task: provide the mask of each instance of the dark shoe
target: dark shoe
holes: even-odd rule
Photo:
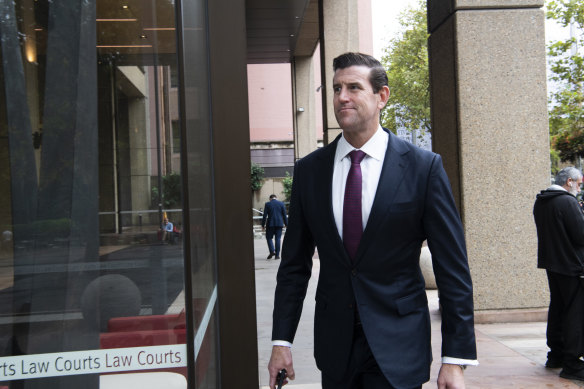
[[[280,259],[280,257],[281,256],[277,255],[275,257],[276,260]]]
[[[566,379],[584,381],[584,369],[576,370],[566,367],[564,367],[560,373],[559,376]]]
[[[545,367],[551,369],[563,368],[563,363],[561,359],[551,358],[548,357],[548,358],[545,364]]]
[[[268,257],[267,258],[267,259],[271,259],[275,254],[274,253],[270,253]]]

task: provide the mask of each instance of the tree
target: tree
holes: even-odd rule
[[[293,181],[293,177],[288,173],[290,172],[286,172],[286,176],[284,177],[282,181],[283,185],[283,193],[285,197],[285,202],[289,202],[291,198],[292,187]]]
[[[407,9],[401,13],[398,19],[403,31],[400,35],[392,39],[388,47],[384,49],[384,54],[381,61],[387,72],[391,93],[388,103],[382,112],[381,119],[382,125],[395,133],[398,128],[404,127],[410,131],[420,130],[423,132],[431,130],[430,115],[430,105],[428,55],[427,41],[429,36],[427,29],[426,0],[420,0],[416,7]]]
[[[173,172],[162,177],[162,187],[163,189],[161,198],[159,199],[160,192],[157,186],[152,186],[151,192],[152,200],[153,204],[158,204],[159,201],[165,209],[173,208],[181,204],[182,193],[181,192],[181,178],[180,174]]]
[[[548,54],[551,72],[550,80],[554,82],[555,87],[550,94],[549,109],[551,145],[556,150],[563,161],[577,161],[584,156],[584,56],[578,52],[578,43],[584,39],[584,3],[580,0],[558,0],[547,3],[547,18],[556,20],[560,24],[565,27],[572,25],[573,36],[567,40],[553,42],[548,48]]]
[[[264,169],[260,166],[254,163],[251,163],[251,189],[252,191],[256,191],[260,189],[263,185],[263,181]]]

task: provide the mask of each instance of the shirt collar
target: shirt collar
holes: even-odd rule
[[[376,133],[359,149],[368,154],[366,155],[379,161],[383,160],[386,152],[389,136],[379,125]],[[343,134],[338,142],[335,157],[335,164],[347,156],[351,151],[355,150],[355,147],[348,143]]]

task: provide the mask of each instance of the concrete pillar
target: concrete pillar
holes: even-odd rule
[[[143,98],[134,98],[129,101],[128,107],[129,127],[130,157],[131,203],[132,211],[145,210],[149,209],[151,204],[151,187],[150,180],[151,162],[149,156],[149,147],[150,143],[149,130],[149,122],[146,113],[146,107],[147,99]],[[140,222],[139,213],[132,213],[132,225],[137,226]]]
[[[332,63],[333,59],[344,52],[355,51],[361,51],[372,55],[371,20],[371,0],[322,0],[320,5],[321,23],[321,36],[320,40],[323,95],[323,113],[324,129],[323,140],[324,144],[331,143],[341,131],[335,118],[332,100],[332,82],[333,74]]]
[[[126,100],[127,114],[127,127],[122,131],[127,132],[127,146],[126,155],[120,156],[121,165],[128,165],[120,167],[120,175],[124,183],[121,195],[122,197],[123,211],[133,211],[149,209],[151,202],[150,173],[151,169],[150,150],[150,124],[148,116],[148,96],[154,92],[148,90],[147,76],[137,66],[119,66],[117,77],[118,85]],[[138,225],[140,220],[137,212],[124,216],[124,224]],[[157,71],[162,73],[161,69],[147,68],[152,72]]]
[[[546,307],[548,302],[547,284],[544,271],[536,269],[537,239],[532,210],[536,194],[550,184],[550,172],[546,85],[546,75],[543,0],[428,0],[430,38],[429,45],[431,77],[433,149],[442,156],[464,224],[470,265],[474,284],[475,307],[477,311],[520,309]]]
[[[317,149],[316,128],[315,88],[312,57],[296,57],[293,66],[294,117],[294,144],[295,160],[299,159]]]

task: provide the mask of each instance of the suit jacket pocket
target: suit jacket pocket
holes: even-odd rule
[[[400,315],[406,315],[422,308],[427,307],[428,303],[426,294],[424,289],[420,290],[422,291],[397,299],[396,304],[397,310]]]

